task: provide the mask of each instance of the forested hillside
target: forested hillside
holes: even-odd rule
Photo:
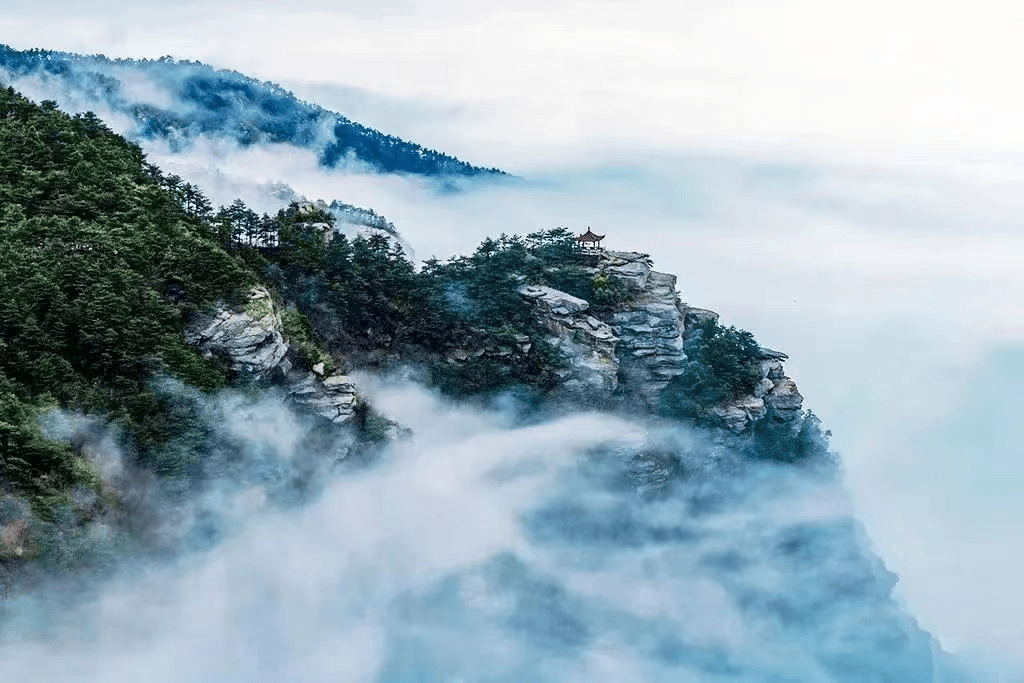
[[[35,411],[43,405],[58,405],[86,412],[99,412],[132,425],[131,433],[141,459],[155,455],[173,430],[168,406],[151,389],[149,382],[157,373],[168,373],[200,388],[223,386],[226,377],[219,367],[187,347],[180,333],[184,314],[217,299],[234,299],[252,279],[242,266],[220,249],[196,217],[189,215],[158,169],[148,165],[138,147],[113,133],[93,115],[69,117],[48,101],[36,106],[10,89],[0,91],[0,386],[0,439],[3,483],[42,499],[57,495],[89,475],[68,448],[42,439],[35,424]]]
[[[5,71],[11,79],[33,77],[52,91],[52,98],[68,92],[94,109],[105,109],[126,115],[136,123],[134,129],[124,133],[142,139],[160,138],[178,148],[190,145],[199,135],[228,139],[244,147],[259,143],[286,143],[315,151],[324,167],[355,165],[378,172],[439,176],[504,175],[499,169],[474,166],[449,155],[372,129],[319,106],[304,102],[277,84],[258,81],[235,72],[220,70],[198,62],[177,61],[169,58],[157,60],[112,60],[105,57],[41,50],[20,51],[0,44],[0,84]],[[145,96],[132,90],[144,81]]]
[[[732,424],[737,450],[747,456],[792,462],[825,458],[828,449],[814,416],[802,417],[796,388],[748,334],[707,319],[691,324],[675,296],[674,277],[652,273],[668,284],[662,301],[632,301],[639,293],[625,285],[639,271],[596,270],[565,227],[485,240],[473,253],[415,267],[389,230],[351,237],[334,227],[339,209],[375,225],[390,227],[372,212],[348,206],[294,202],[274,214],[257,214],[241,201],[214,208],[201,189],[148,163],[140,147],[116,134],[93,114],[69,116],[49,100],[36,105],[9,87],[0,96],[0,528],[32,538],[31,553],[12,558],[0,543],[0,568],[33,562],[63,571],[96,564],[90,521],[104,518],[129,543],[140,542],[136,516],[147,509],[144,498],[130,502],[75,438],[48,439],[42,424],[59,409],[88,418],[113,439],[110,446],[136,474],[166,483],[181,496],[202,489],[212,469],[231,462],[238,450],[220,429],[227,416],[208,410],[216,390],[229,386],[258,395],[278,381],[268,376],[243,376],[223,355],[199,353],[182,335],[190,320],[223,314],[263,316],[269,299],[288,348],[289,366],[314,381],[317,373],[404,367],[427,385],[456,399],[514,396],[526,412],[564,409],[575,400],[712,427]],[[653,358],[649,349],[663,344],[674,379],[662,389],[664,367],[640,384],[618,360],[609,324],[594,317],[644,321],[630,328],[642,352],[628,357]],[[308,432],[313,440],[347,429],[370,445],[388,425],[358,398],[348,428],[326,422]],[[594,394],[562,391],[577,378],[596,376],[604,383]],[[538,309],[538,292],[559,302],[546,311]],[[658,405],[637,396],[654,387]],[[650,328],[651,312],[670,317]],[[260,306],[253,304],[254,287],[263,292]],[[310,484],[285,481],[283,488]]]
[[[44,509],[75,486],[96,484],[85,463],[68,447],[42,438],[35,415],[49,406],[99,414],[121,425],[126,447],[137,460],[171,476],[187,475],[197,455],[182,459],[180,448],[168,444],[190,430],[200,429],[189,447],[201,452],[202,431],[190,417],[191,407],[154,389],[153,378],[168,374],[202,390],[224,386],[229,378],[225,368],[186,345],[181,332],[186,315],[219,302],[243,307],[248,290],[260,280],[298,307],[289,320],[296,340],[315,347],[309,317],[331,353],[375,365],[402,357],[427,362],[468,339],[484,339],[534,331],[525,306],[512,287],[517,269],[547,281],[565,269],[554,268],[571,243],[565,230],[485,243],[476,255],[416,271],[404,253],[383,235],[350,239],[331,230],[331,213],[297,203],[273,216],[256,214],[239,201],[215,211],[200,189],[147,163],[139,147],[114,134],[94,115],[67,116],[50,101],[35,105],[10,88],[0,91],[0,387],[0,486],[27,494]],[[538,343],[527,366],[504,365],[498,374],[471,368],[454,371],[432,364],[441,382],[453,393],[466,394],[519,382],[539,386],[549,383],[552,360]],[[478,300],[488,305],[470,310],[455,304],[454,293],[463,301]]]

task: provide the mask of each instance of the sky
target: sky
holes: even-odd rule
[[[478,154],[502,166],[514,166],[598,142],[602,148],[655,148],[679,144],[793,150],[822,149],[883,156],[928,154],[1005,153],[1022,148],[1015,131],[1023,96],[1011,86],[1023,52],[1019,39],[1024,11],[1017,3],[988,0],[964,4],[871,0],[854,4],[806,0],[638,1],[485,3],[461,1],[357,3],[313,1],[287,5],[265,2],[175,2],[103,0],[93,3],[8,0],[0,27],[7,41],[19,47],[36,46],[130,56],[188,56],[295,86],[302,83],[366,90],[379,97],[409,100],[423,107],[399,132],[470,157]],[[460,130],[444,132],[454,119]]]
[[[7,0],[0,22],[0,43],[120,56],[193,58],[283,84],[302,96],[365,123],[481,165],[502,167],[527,179],[515,190],[491,187],[440,199],[416,181],[327,174],[289,149],[203,150],[202,159],[225,179],[287,180],[303,193],[371,206],[395,222],[421,258],[468,249],[484,235],[562,224],[610,233],[612,246],[650,252],[661,269],[677,273],[684,300],[721,311],[725,321],[754,331],[761,341],[790,353],[789,368],[811,406],[833,430],[853,499],[883,559],[901,576],[900,597],[947,648],[1024,653],[1023,588],[1017,578],[1024,570],[1023,436],[1014,406],[1024,372],[1024,236],[1021,232],[1024,176],[1024,94],[1015,86],[1024,56],[1024,6],[991,0],[967,3],[704,0],[681,2],[305,2],[295,8],[268,2],[69,2]]]

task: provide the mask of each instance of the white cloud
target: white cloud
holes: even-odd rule
[[[961,494],[1002,500],[1012,512],[996,527],[986,510],[965,505],[964,517],[937,518],[927,513],[951,486],[961,486],[962,474],[934,464],[957,461],[962,455],[948,443],[923,444],[917,436],[965,413],[960,398],[979,379],[976,370],[994,348],[1024,346],[1024,279],[1018,271],[1024,255],[1017,219],[1021,201],[1012,174],[978,178],[969,167],[947,167],[929,172],[789,162],[769,164],[756,157],[613,157],[606,164],[563,168],[525,182],[472,186],[463,193],[439,195],[423,180],[323,171],[313,158],[256,148],[216,158],[217,168],[244,178],[251,168],[259,179],[287,178],[300,193],[371,206],[395,222],[420,259],[467,251],[486,235],[527,231],[562,224],[581,229],[588,224],[608,234],[611,247],[651,252],[659,268],[678,274],[684,300],[722,312],[724,322],[753,330],[761,342],[790,352],[789,366],[813,409],[833,428],[855,499],[881,553],[904,578],[902,593],[927,626],[952,647],[985,644],[1013,650],[1024,638],[1014,606],[1024,597],[1014,575],[1022,570],[1024,519],[1013,492],[989,485],[1010,470],[1010,449],[971,457],[972,485]],[[955,552],[948,539],[976,535],[975,553]],[[974,422],[976,431],[999,430],[999,423]],[[1004,598],[995,601],[980,594],[987,585]],[[978,574],[992,562],[1002,568],[995,573]]]
[[[928,640],[908,628],[909,665],[889,659],[890,642],[862,624],[863,613],[902,633],[901,616],[886,600],[887,576],[867,555],[863,535],[849,520],[850,506],[837,486],[790,469],[759,465],[745,474],[702,476],[710,461],[695,448],[701,436],[606,415],[577,414],[520,426],[504,413],[450,405],[416,386],[362,378],[374,404],[413,428],[412,436],[394,444],[376,466],[327,479],[323,493],[304,507],[262,505],[240,512],[234,502],[254,486],[266,448],[288,457],[303,441],[304,425],[271,399],[253,400],[229,393],[208,405],[223,419],[223,439],[240,447],[219,486],[234,496],[202,495],[206,513],[233,520],[223,542],[208,550],[186,554],[169,563],[133,567],[86,591],[23,596],[5,608],[0,671],[8,680],[95,681],[364,681],[401,679],[402,667],[477,681],[530,673],[553,680],[592,680],[597,671],[634,671],[643,680],[682,680],[724,670],[753,683],[770,671],[821,678],[833,646],[816,638],[819,632],[858,643],[850,661],[864,669],[928,671]],[[677,495],[645,501],[617,482],[624,464],[643,444],[675,444],[695,467]],[[781,603],[804,618],[780,623],[775,610]],[[179,514],[175,499],[166,501],[165,514]],[[261,432],[248,428],[261,422],[278,428]],[[317,461],[330,453],[304,453]]]
[[[1019,4],[986,0],[966,6],[910,0],[848,4],[802,1],[709,3],[644,0],[631,3],[406,3],[305,3],[300,11],[246,3],[104,3],[89,5],[8,3],[0,28],[8,43],[130,56],[172,55],[205,60],[320,95],[339,85],[356,90],[367,118],[424,145],[531,176],[532,183],[439,196],[419,181],[324,172],[289,149],[197,150],[220,168],[223,197],[249,192],[246,178],[286,180],[301,193],[371,206],[395,222],[421,258],[467,250],[485,235],[566,224],[608,229],[612,246],[652,252],[660,268],[678,273],[686,300],[722,311],[725,321],[753,330],[764,342],[784,349],[809,405],[826,418],[845,457],[855,499],[883,556],[904,576],[904,594],[915,612],[946,642],[1021,650],[1024,637],[1019,624],[1022,519],[1013,494],[991,484],[1009,471],[1010,451],[985,452],[963,500],[992,499],[1007,504],[997,524],[989,510],[965,507],[963,518],[937,518],[929,512],[961,479],[934,462],[956,462],[957,453],[941,443],[922,446],[915,436],[963,413],[959,398],[975,383],[992,384],[984,366],[996,348],[1021,346],[1024,314],[1020,121],[1024,112],[1016,71],[1024,59]],[[1002,431],[1000,423],[982,421],[975,431]],[[957,551],[950,539],[962,539],[970,551]],[[65,21],[45,21],[56,7]],[[344,104],[352,89],[332,96]],[[205,183],[215,176],[192,168]],[[949,595],[979,596],[952,602]]]
[[[124,56],[174,55],[200,59],[285,83],[338,83],[398,98],[449,103],[475,111],[471,127],[445,133],[427,125],[425,144],[515,167],[554,154],[579,153],[593,146],[637,148],[689,145],[789,150],[795,147],[866,155],[887,160],[895,155],[954,156],[968,150],[1021,152],[1016,133],[1024,99],[1010,84],[1024,55],[1015,28],[1023,17],[1016,4],[993,0],[973,3],[970,8],[912,0],[871,0],[853,5],[798,0],[666,3],[658,0],[632,2],[480,3],[375,3],[372,12],[354,4],[306,3],[300,8],[225,2],[165,5],[110,2],[102,20],[94,9],[55,2],[67,19],[59,24],[42,20],[47,7],[14,4],[0,24],[3,34],[20,47],[39,45]]]

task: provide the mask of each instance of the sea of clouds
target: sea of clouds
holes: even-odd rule
[[[229,392],[199,398],[180,385],[163,388],[192,395],[233,456],[187,497],[174,497],[173,485],[152,480],[121,483],[129,498],[145,494],[151,532],[171,553],[117,557],[101,575],[68,583],[48,583],[10,598],[0,612],[0,670],[8,680],[95,681],[419,681],[434,680],[553,681],[626,680],[660,681],[869,680],[878,676],[932,682],[936,645],[889,596],[895,578],[875,556],[845,492],[829,473],[744,461],[713,447],[702,434],[676,426],[587,412],[523,421],[508,401],[484,410],[450,403],[410,381],[364,376],[360,383],[374,405],[412,430],[367,465],[346,467],[333,448],[310,447],[307,423],[273,395]],[[45,417],[45,429],[56,439],[90,431],[86,453],[102,461],[105,474],[116,482],[130,469],[103,428],[71,415],[55,413]],[[639,458],[659,458],[686,475],[665,488],[637,487],[649,470]],[[310,457],[322,465],[316,490],[298,501],[287,493]]]
[[[684,301],[721,311],[724,322],[752,330],[762,343],[790,353],[789,368],[811,407],[832,427],[855,510],[880,556],[901,576],[899,596],[946,648],[1014,660],[1024,648],[1023,603],[1024,513],[1019,495],[1023,439],[1013,407],[1024,372],[1022,170],[1015,131],[1023,108],[1007,71],[1020,61],[1019,42],[1010,40],[1017,10],[985,1],[964,12],[906,1],[844,8],[812,3],[689,3],[669,12],[656,3],[559,4],[544,11],[530,3],[493,10],[451,1],[425,8],[395,1],[367,11],[308,3],[302,12],[284,13],[259,3],[239,17],[230,3],[165,9],[143,3],[114,22],[85,12],[60,27],[41,27],[29,6],[15,3],[0,25],[17,47],[43,46],[119,55],[197,57],[283,82],[301,95],[436,149],[514,172],[519,180],[469,185],[454,194],[422,179],[323,171],[312,154],[279,145],[237,150],[216,140],[200,141],[184,157],[156,144],[147,150],[154,161],[201,184],[221,203],[240,195],[258,209],[274,209],[265,183],[284,182],[300,193],[374,208],[395,223],[419,259],[468,251],[484,236],[564,225],[609,234],[609,247],[650,252],[660,270],[677,273]]]

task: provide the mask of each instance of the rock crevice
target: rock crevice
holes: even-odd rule
[[[636,396],[650,409],[656,408],[660,394],[672,379],[684,371],[687,360],[684,350],[685,308],[676,291],[676,275],[654,271],[650,258],[645,254],[609,251],[601,254],[591,271],[594,275],[601,274],[619,283],[628,293],[627,298],[613,309],[608,321],[620,339],[616,353],[619,359],[625,390]]]
[[[590,302],[546,286],[529,285],[520,288],[519,293],[529,301],[543,327],[550,333],[548,340],[568,362],[568,367],[559,373],[563,388],[571,392],[597,392],[611,395],[617,388],[619,365],[615,350],[619,340],[612,326],[590,314]]]

